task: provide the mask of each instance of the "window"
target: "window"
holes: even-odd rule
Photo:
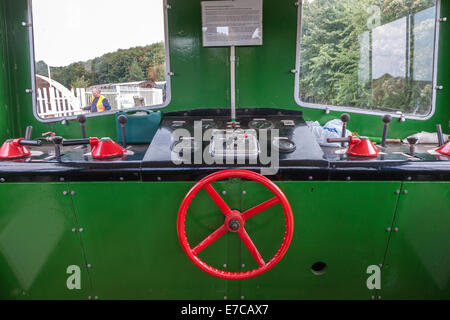
[[[422,119],[429,118],[434,110],[435,88],[435,71],[438,5],[436,0],[400,0],[392,1],[370,0],[304,0],[299,10],[299,35],[296,86],[296,99],[301,106],[335,110],[346,110],[365,113],[386,113],[399,114],[411,118]]]
[[[165,21],[166,16],[164,0],[154,0],[150,1],[136,0],[117,1],[105,0],[30,0],[29,4],[33,25],[31,35],[33,51],[34,113],[43,122],[73,117],[82,114],[100,115],[135,108],[163,107],[169,103],[170,87],[169,70]]]

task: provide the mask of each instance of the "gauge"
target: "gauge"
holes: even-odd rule
[[[275,149],[282,153],[291,153],[295,151],[296,150],[296,146],[295,143],[290,140],[286,139],[282,139],[276,138],[277,139],[273,139],[272,144]]]
[[[249,127],[252,129],[260,130],[265,129],[271,129],[273,126],[272,122],[269,121],[265,119],[255,119],[249,122]]]

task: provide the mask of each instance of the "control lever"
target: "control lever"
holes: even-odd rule
[[[58,136],[53,132],[49,132],[42,134],[43,138],[41,138],[37,139],[40,141],[44,140],[46,141],[54,144],[55,152],[55,157],[58,162],[61,162],[61,152],[60,150],[63,139],[62,137]]]
[[[122,115],[118,117],[118,122],[119,122],[121,126],[122,140],[122,145],[125,149],[127,145],[126,134],[126,130],[125,126],[128,120],[126,116],[124,115]]]
[[[440,124],[436,125],[438,141],[438,146],[440,147],[444,145],[445,144],[443,135],[442,128]]]
[[[408,138],[407,139],[407,140],[410,145],[410,154],[413,158],[415,155],[415,148],[418,141],[418,138],[416,137],[410,137]]]
[[[86,120],[87,120],[85,115],[80,115],[77,117],[77,121],[80,123],[82,136],[83,139],[86,139],[86,135],[85,126]]]
[[[382,139],[381,145],[384,149],[386,147],[388,131],[389,124],[390,124],[392,120],[392,116],[388,115],[383,116],[382,120],[384,124],[383,134]]]
[[[27,126],[26,129],[25,135],[24,139],[26,140],[30,140],[32,139],[32,135],[33,127],[31,126]]]
[[[62,143],[63,146],[71,146],[86,145],[90,144],[90,139],[75,139],[71,140],[63,140]]]
[[[40,146],[42,145],[42,141],[38,140],[33,140],[21,139],[19,142],[20,145],[27,146]]]
[[[340,118],[343,123],[342,132],[341,138],[346,138],[347,124],[350,120],[350,115],[346,113],[342,114],[341,118]],[[342,142],[341,145],[343,147],[345,147],[345,142]]]

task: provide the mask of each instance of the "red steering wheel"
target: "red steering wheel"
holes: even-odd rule
[[[233,169],[217,172],[212,174],[198,182],[194,186],[188,193],[181,204],[178,215],[177,226],[178,237],[181,245],[185,253],[192,262],[199,268],[205,272],[216,277],[229,280],[242,280],[258,276],[274,267],[282,258],[285,254],[291,242],[293,233],[293,214],[289,203],[286,197],[280,189],[271,181],[267,178],[259,174],[250,171]],[[217,269],[203,262],[198,256],[200,252],[227,233],[232,232],[237,233],[259,266],[259,267],[253,270],[244,272],[229,272]],[[285,218],[285,234],[281,245],[273,257],[267,263],[262,257],[244,227],[246,221],[258,214],[270,208],[280,202],[283,209]],[[186,235],[185,224],[187,211],[192,200],[201,189],[205,189],[212,198],[225,217],[224,224],[196,246],[191,248]],[[268,188],[275,196],[275,197],[256,206],[242,213],[236,210],[231,210],[211,184],[212,182],[232,177],[237,177],[255,181]]]

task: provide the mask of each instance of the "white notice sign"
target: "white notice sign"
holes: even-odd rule
[[[234,1],[205,1],[201,2],[202,12],[203,42],[203,46],[207,47],[216,46],[247,46],[262,45],[263,41],[262,33],[263,31],[263,19],[262,15],[263,9],[263,0],[236,0]]]

